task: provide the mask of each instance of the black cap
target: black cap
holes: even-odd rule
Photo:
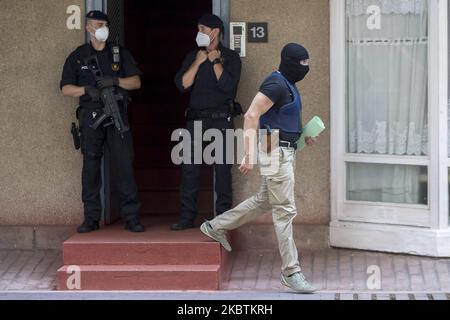
[[[108,15],[101,11],[97,10],[92,10],[94,11],[90,11],[86,16],[87,19],[97,20],[101,20],[106,21],[109,25],[110,21]]]
[[[223,34],[224,28],[224,24],[222,20],[217,15],[211,14],[205,14],[198,20],[198,24],[201,24],[208,27],[212,29],[216,28],[220,28]]]

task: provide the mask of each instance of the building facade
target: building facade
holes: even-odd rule
[[[147,41],[137,26],[145,21],[148,29],[157,24],[155,16],[162,17],[158,25],[181,29],[196,25],[195,13],[208,3],[208,8],[228,22],[268,23],[268,42],[247,42],[238,100],[247,108],[265,77],[278,67],[280,50],[288,42],[299,42],[310,50],[312,72],[301,85],[305,121],[317,115],[323,119],[328,129],[317,146],[299,154],[297,159],[296,194],[299,213],[296,223],[296,234],[299,246],[311,248],[330,246],[435,256],[450,256],[449,199],[449,179],[450,153],[448,141],[448,8],[446,0],[231,0],[192,1],[187,7],[173,5],[172,10],[187,12],[192,8],[192,16],[186,15],[185,21],[173,21],[162,8],[154,8],[153,17],[144,12],[137,14],[132,9],[133,1],[62,0],[22,1],[3,0],[0,15],[0,25],[5,35],[0,51],[1,137],[0,230],[0,247],[57,247],[82,220],[81,187],[81,155],[73,149],[68,127],[74,119],[75,100],[61,97],[58,85],[65,57],[86,39],[83,25],[85,12],[93,8],[104,10],[115,18],[114,34],[137,51],[136,58],[144,68],[148,63],[142,43]],[[235,233],[242,246],[276,246],[270,215]],[[259,181],[257,172],[248,178],[234,171],[234,202],[238,203],[254,193]],[[175,39],[154,38],[153,47],[164,46]],[[160,35],[165,30],[161,27],[154,32]],[[151,86],[143,86],[143,91],[152,91]],[[242,120],[237,119],[236,126],[242,128]],[[229,29],[225,41],[229,42]],[[163,86],[174,86],[168,82]]]

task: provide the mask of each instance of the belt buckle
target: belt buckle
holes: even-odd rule
[[[281,143],[288,148],[291,148],[296,149],[296,143],[294,143],[287,141],[280,141],[280,143]]]

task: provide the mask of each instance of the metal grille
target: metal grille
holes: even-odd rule
[[[115,42],[117,37],[119,38],[119,43],[124,46],[124,0],[107,0],[107,4],[105,9],[111,20],[110,27],[110,41]]]

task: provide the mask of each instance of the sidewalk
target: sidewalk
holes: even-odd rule
[[[62,257],[61,252],[50,250],[31,251],[13,250],[0,250],[0,291],[12,291],[21,290],[19,291],[51,290],[55,290],[56,271],[62,264]]]
[[[322,291],[333,291],[337,292],[346,291],[364,292],[369,290],[367,283],[370,274],[367,273],[370,266],[378,266],[381,273],[381,288],[377,291],[390,292],[450,292],[450,259],[438,259],[410,256],[337,249],[327,249],[316,251],[301,251],[301,265],[308,280],[317,288]],[[256,291],[261,290],[278,291],[282,290],[279,279],[281,263],[278,252],[252,251],[254,252],[238,252],[234,254],[232,268],[229,282],[224,285],[224,290],[247,290]]]
[[[322,292],[311,295],[301,295],[286,291],[282,292],[243,291],[237,292],[230,291],[212,292],[59,292],[53,291],[37,292],[10,291],[6,292],[0,292],[0,300],[96,300],[145,300],[180,301],[180,305],[195,305],[195,301],[212,301],[216,300],[227,301],[268,301],[268,303],[279,300],[298,301],[305,301],[324,300],[329,301],[340,300],[344,301],[359,300],[433,300],[450,300],[450,295],[442,293],[397,293],[393,294],[381,293],[344,293]],[[194,301],[194,303],[187,302]]]
[[[329,249],[317,251],[301,251],[301,264],[308,279],[320,290],[321,294],[331,298],[376,299],[377,296],[390,299],[395,297],[389,295],[401,292],[404,298],[409,298],[408,293],[416,293],[421,297],[428,299],[434,298],[425,294],[450,293],[450,259],[438,259],[410,256],[336,249]],[[56,269],[62,265],[61,253],[57,251],[34,251],[0,250],[0,291],[51,291],[55,289]],[[250,292],[257,292],[261,294],[277,295],[289,294],[289,290],[281,286],[279,281],[280,269],[280,261],[278,252],[268,251],[242,251],[232,253],[232,264],[230,270],[229,281],[223,285],[224,292],[216,294],[221,295],[232,292],[239,292],[248,297]],[[370,275],[367,271],[369,266],[379,266],[381,273],[381,287],[372,291],[367,287],[367,281]],[[445,294],[439,294],[439,298],[448,298]],[[341,298],[335,294],[342,294]],[[378,294],[375,298],[371,294]],[[360,294],[360,297],[353,294]]]

